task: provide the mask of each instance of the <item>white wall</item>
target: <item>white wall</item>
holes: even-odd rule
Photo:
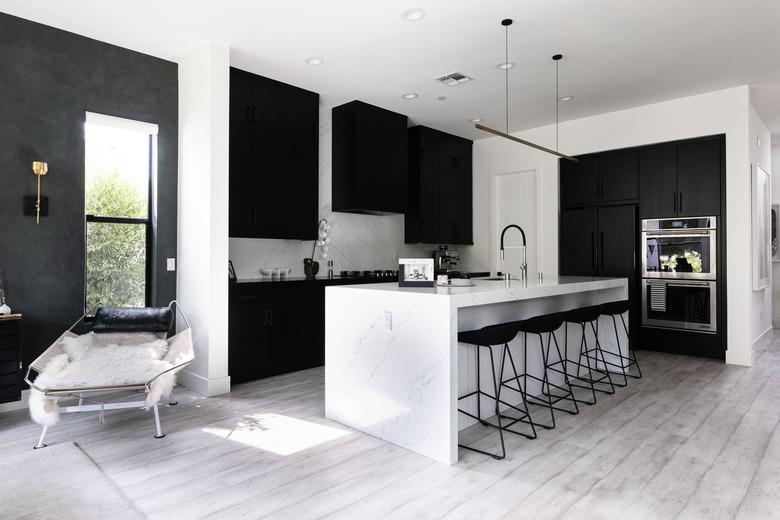
[[[772,318],[773,326],[777,328],[780,327],[780,262],[773,262],[772,269]],[[774,138],[771,149],[771,169],[770,173],[772,176],[772,204],[780,204],[780,179],[774,179],[774,174],[780,174],[780,143]]]
[[[327,273],[327,260],[333,260],[335,275],[341,270],[368,269],[397,269],[397,257],[424,255],[430,257],[435,246],[404,245],[404,215],[375,216],[332,212],[331,195],[332,162],[331,157],[331,106],[321,106],[320,111],[319,154],[319,218],[327,218],[331,227],[329,234],[331,240],[327,259],[322,259],[318,247],[315,259],[320,262],[320,276]],[[233,263],[239,278],[258,278],[260,267],[291,267],[293,276],[303,276],[303,259],[312,253],[313,241],[230,238],[230,259]]]
[[[749,152],[751,165],[758,164],[771,175],[771,135],[768,129],[752,106],[749,109]],[[769,339],[772,325],[772,292],[771,287],[752,292],[751,301],[751,338],[754,343],[761,339]],[[752,170],[750,179],[752,183]]]
[[[229,46],[209,41],[179,62],[179,109],[180,153],[179,170],[178,299],[192,326],[196,360],[180,376],[180,381],[195,391],[208,396],[229,392],[227,333],[228,296],[227,292],[228,228],[229,58]]]
[[[750,158],[748,146],[749,126],[749,86],[739,87],[565,122],[560,125],[560,150],[570,154],[579,154],[717,134],[726,134],[728,277],[728,349],[725,360],[730,363],[748,365],[752,363],[751,305],[752,294],[750,243]],[[552,156],[495,136],[476,141],[474,151],[474,248],[461,248],[465,262],[472,268],[488,269],[490,256],[490,177],[494,172],[537,168],[540,174],[541,198],[539,202],[541,225],[540,243],[541,263],[546,274],[558,274],[558,160]],[[554,125],[515,133],[519,137],[544,145],[555,146]]]

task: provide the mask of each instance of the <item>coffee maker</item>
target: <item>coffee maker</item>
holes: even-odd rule
[[[444,274],[452,276],[458,274],[457,267],[460,261],[458,252],[450,249],[447,245],[440,245],[436,251],[434,251],[434,260],[435,274],[440,275]]]

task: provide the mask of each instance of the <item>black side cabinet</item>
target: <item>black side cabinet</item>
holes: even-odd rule
[[[230,168],[229,233],[231,237],[296,239],[307,240],[316,238],[316,227],[318,215],[318,148],[319,94],[236,69],[231,67],[230,108]]]
[[[405,243],[417,243],[473,244],[472,211],[472,141],[422,126],[416,126],[409,129],[409,209],[405,218]]]
[[[22,358],[22,320],[21,315],[13,315],[6,317],[0,317],[0,403],[21,400]]]
[[[407,209],[407,117],[360,101],[353,101],[334,108],[332,112],[333,135],[332,140],[332,202],[334,211],[365,214],[405,213]]]

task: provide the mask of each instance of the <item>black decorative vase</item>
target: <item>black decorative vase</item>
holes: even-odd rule
[[[304,271],[306,279],[314,279],[319,271],[319,263],[310,258],[306,258],[303,260],[304,266]]]

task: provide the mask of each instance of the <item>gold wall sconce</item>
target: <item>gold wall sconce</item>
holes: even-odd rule
[[[36,224],[40,224],[40,217],[42,213],[45,217],[48,213],[48,197],[41,198],[41,177],[47,174],[48,170],[47,162],[37,161],[32,162],[32,169],[33,173],[37,178],[37,194],[35,198],[29,197],[25,197],[25,214],[30,214],[34,213],[36,217]],[[30,203],[34,202],[34,206]]]

